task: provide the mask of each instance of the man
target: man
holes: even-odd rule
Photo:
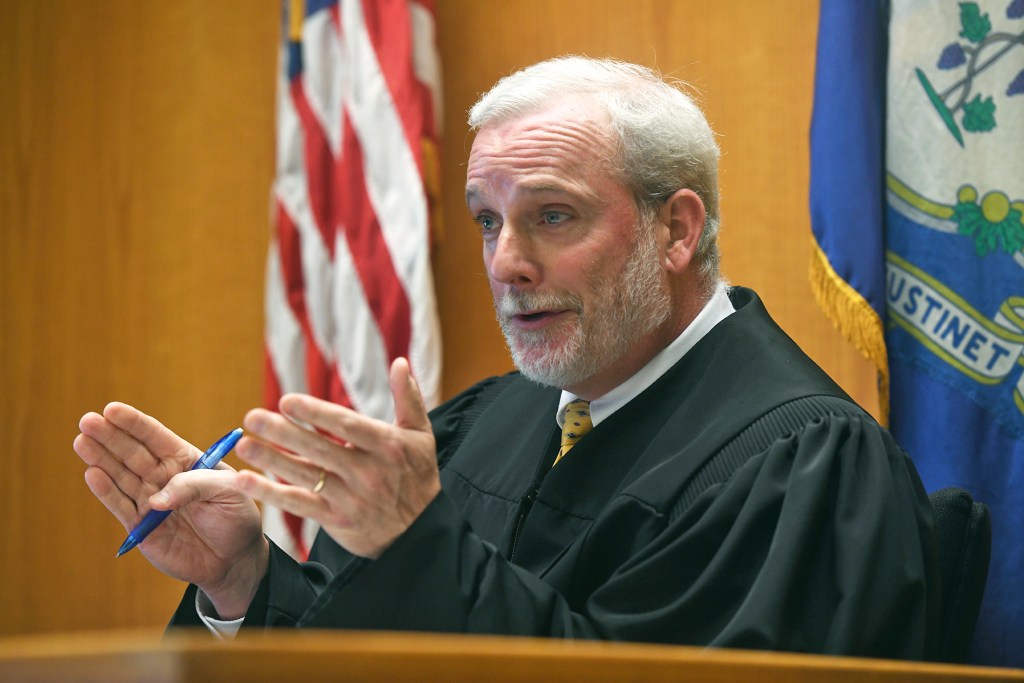
[[[479,229],[497,315],[519,372],[483,381],[427,415],[405,360],[391,367],[396,423],[387,425],[309,396],[287,395],[276,413],[252,410],[237,452],[243,460],[292,484],[277,483],[253,471],[186,472],[198,451],[151,418],[121,403],[83,417],[75,449],[86,463],[89,488],[129,527],[150,507],[178,510],[139,547],[158,569],[192,583],[173,621],[220,631],[267,626],[374,628],[582,637],[915,658],[932,654],[938,597],[931,512],[913,467],[894,442],[776,327],[752,291],[725,287],[718,272],[717,144],[700,110],[684,95],[641,66],[567,57],[542,63],[500,81],[470,112],[470,125],[477,130],[467,169],[467,203]],[[253,497],[318,521],[323,526],[308,563],[300,566],[263,538]]]

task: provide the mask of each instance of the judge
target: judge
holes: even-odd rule
[[[139,547],[156,568],[191,584],[172,622],[230,634],[241,628],[292,627],[419,630],[626,640],[922,659],[934,649],[938,600],[936,550],[930,507],[913,465],[890,437],[785,336],[753,291],[724,284],[718,266],[717,143],[703,115],[687,96],[642,66],[575,57],[542,62],[502,80],[471,109],[470,124],[476,132],[467,168],[466,202],[478,229],[497,316],[519,372],[482,381],[428,414],[404,358],[390,370],[396,417],[389,425],[310,396],[286,395],[278,413],[259,409],[246,414],[238,456],[289,484],[246,470],[187,471],[198,451],[149,416],[118,402],[83,417],[75,448],[86,464],[90,490],[129,528],[151,507],[178,511]],[[254,498],[313,519],[323,527],[308,562],[300,565],[264,538]]]

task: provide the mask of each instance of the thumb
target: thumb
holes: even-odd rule
[[[397,358],[391,366],[390,383],[395,405],[395,424],[399,427],[421,431],[431,431],[431,425],[422,395],[416,382],[412,375],[408,360],[404,358]]]
[[[211,500],[225,494],[234,493],[233,485],[236,472],[228,469],[206,469],[185,471],[173,476],[163,488],[151,495],[148,502],[153,509],[162,510],[177,510],[193,503]]]

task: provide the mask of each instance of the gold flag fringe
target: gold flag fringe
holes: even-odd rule
[[[880,422],[884,426],[888,426],[889,412],[889,377],[887,357],[882,320],[874,309],[857,291],[835,272],[821,248],[814,242],[809,272],[812,290],[818,303],[835,326],[876,368]]]

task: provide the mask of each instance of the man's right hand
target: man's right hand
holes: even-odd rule
[[[81,432],[74,442],[74,450],[88,466],[84,477],[91,491],[130,531],[151,508],[176,510],[138,548],[153,565],[171,577],[196,584],[209,597],[222,619],[234,619],[243,616],[268,566],[269,546],[263,535],[260,514],[254,500],[238,492],[235,486],[236,471],[222,462],[213,470],[188,471],[203,452],[186,442],[155,419],[124,403],[109,403],[101,414],[87,412],[79,423]]]

